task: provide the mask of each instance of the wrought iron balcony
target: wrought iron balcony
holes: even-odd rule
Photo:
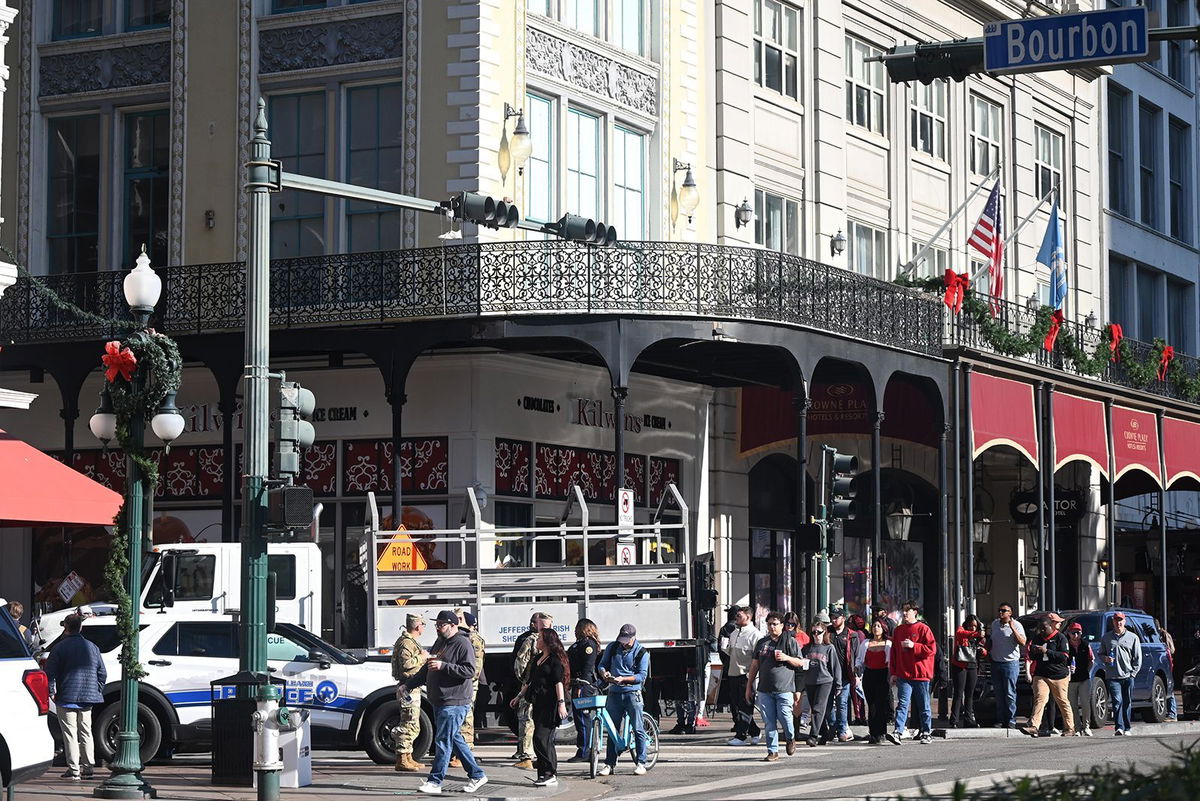
[[[271,320],[276,328],[293,329],[331,325],[378,324],[460,317],[617,313],[762,321],[798,325],[925,354],[942,353],[942,307],[929,295],[809,260],[763,249],[663,242],[626,243],[621,247],[603,249],[556,241],[451,246],[279,260],[272,261]],[[174,336],[241,329],[245,321],[245,265],[239,262],[171,267],[158,270],[165,284],[153,325]],[[5,342],[26,343],[105,338],[115,333],[54,305],[23,278],[0,298],[0,336]],[[107,319],[127,317],[121,288],[123,271],[50,276],[40,279],[58,295],[86,311]]]

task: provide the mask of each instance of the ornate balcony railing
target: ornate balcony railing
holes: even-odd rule
[[[556,241],[451,246],[279,260],[271,262],[271,321],[278,328],[387,323],[442,318],[544,314],[622,313],[749,320],[795,324],[921,353],[938,354],[942,349],[942,316],[936,299],[914,290],[775,251],[714,245],[661,242],[626,243],[621,247],[603,249]],[[174,336],[243,328],[245,304],[245,265],[236,263],[176,266],[159,270],[165,284],[153,324]],[[24,343],[101,338],[113,333],[54,305],[23,278],[0,298],[0,334],[5,342]],[[56,275],[41,279],[58,295],[86,311],[110,319],[127,317],[122,292],[123,272]]]

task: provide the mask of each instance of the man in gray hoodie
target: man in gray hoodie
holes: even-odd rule
[[[1112,629],[1102,635],[1099,655],[1104,666],[1106,680],[1113,707],[1115,730],[1115,736],[1127,735],[1131,728],[1132,693],[1134,680],[1141,668],[1142,656],[1139,636],[1126,628],[1125,615],[1118,611],[1111,616]]]

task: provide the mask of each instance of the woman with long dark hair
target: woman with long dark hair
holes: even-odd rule
[[[856,669],[861,676],[868,709],[869,743],[878,744],[882,742],[893,713],[889,680],[889,664],[891,641],[886,625],[879,619],[873,619],[869,638],[860,643],[855,662]]]
[[[540,630],[536,646],[538,656],[531,667],[529,681],[523,686],[518,698],[523,696],[531,705],[534,730],[533,741],[538,779],[534,782],[538,786],[557,786],[557,761],[554,743],[555,733],[561,721],[567,717],[568,689],[570,685],[570,669],[567,655],[558,634],[551,628]],[[513,699],[512,706],[516,705],[518,699]]]
[[[802,651],[801,667],[805,670],[805,692],[809,699],[811,714],[807,746],[814,747],[824,744],[837,736],[830,728],[830,700],[842,685],[840,662],[828,631],[828,623],[818,619],[809,630],[811,641]]]
[[[598,679],[596,673],[596,665],[601,652],[598,629],[595,623],[584,617],[577,622],[574,632],[575,641],[567,651],[570,674],[570,698],[592,697],[598,694]],[[568,762],[587,762],[591,747],[590,717],[585,710],[576,709],[573,704],[568,704],[575,725],[577,752]]]
[[[951,678],[954,686],[950,727],[977,727],[974,714],[974,695],[978,672],[978,661],[987,653],[983,646],[984,632],[982,622],[973,614],[968,614],[956,632],[954,638],[954,652],[951,661]]]

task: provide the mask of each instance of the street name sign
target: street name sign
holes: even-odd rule
[[[1134,6],[988,23],[984,30],[985,70],[993,74],[1034,72],[1097,64],[1115,64],[1150,59],[1148,14],[1146,6]]]

